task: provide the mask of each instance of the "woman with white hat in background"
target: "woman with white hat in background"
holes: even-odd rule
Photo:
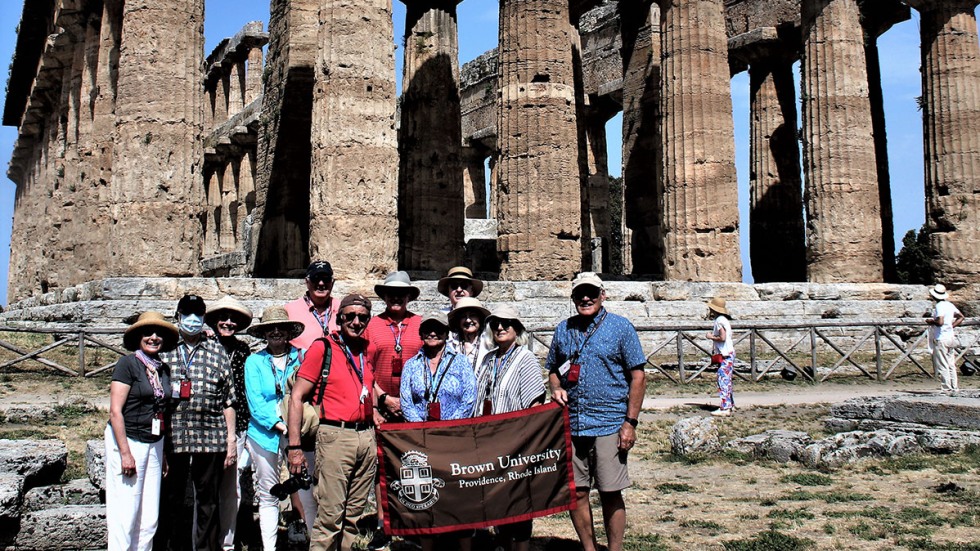
[[[941,284],[937,284],[928,291],[935,302],[931,317],[926,320],[932,327],[930,337],[930,344],[932,352],[932,360],[935,372],[940,381],[941,390],[945,392],[958,390],[958,376],[955,365],[957,340],[954,334],[954,328],[961,324],[964,317],[957,307],[948,301],[949,293],[945,286]]]
[[[714,324],[711,332],[706,334],[707,338],[713,342],[712,355],[718,355],[722,356],[717,373],[717,379],[720,399],[721,401],[720,408],[710,414],[714,416],[726,417],[731,415],[734,409],[732,378],[735,358],[735,350],[732,338],[732,331],[730,323],[730,315],[724,298],[714,297],[707,304],[709,311],[709,316],[714,316]]]
[[[253,325],[248,331],[250,335],[266,341],[267,347],[247,357],[245,367],[246,395],[251,415],[247,432],[247,445],[254,464],[254,487],[259,506],[259,521],[264,551],[275,551],[279,524],[279,499],[272,495],[271,488],[279,482],[282,454],[287,426],[281,412],[282,404],[288,390],[288,380],[298,370],[302,360],[300,351],[289,342],[301,335],[305,328],[302,322],[290,320],[284,307],[270,306],[263,313],[261,322]],[[304,516],[315,512],[306,512],[304,503]]]
[[[488,349],[486,344],[481,337],[484,331],[486,320],[490,313],[477,298],[463,297],[457,301],[452,311],[447,314],[450,330],[449,338],[447,345],[466,357],[468,361],[475,371],[481,364]]]
[[[241,498],[241,486],[240,479],[244,470],[250,466],[250,459],[245,448],[245,433],[248,427],[249,411],[245,395],[244,364],[251,351],[247,343],[237,337],[238,333],[246,330],[252,322],[253,314],[245,304],[228,295],[208,305],[203,321],[213,329],[219,342],[224,348],[229,359],[236,398],[234,405],[238,452],[237,468],[231,467],[223,472],[219,490],[220,526],[224,551],[232,551],[235,547],[235,538],[236,524]]]
[[[120,359],[113,370],[110,392],[109,422],[105,431],[105,479],[108,546],[109,551],[151,550],[158,523],[161,479],[164,468],[163,437],[167,422],[166,408],[170,386],[170,367],[160,360],[159,353],[175,349],[178,341],[178,330],[159,313],[150,311],[142,314],[124,333],[123,341],[126,349],[135,352]]]

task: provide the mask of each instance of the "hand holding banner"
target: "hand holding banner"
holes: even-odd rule
[[[463,420],[381,425],[377,430],[381,479],[381,503],[384,509],[385,532],[392,535],[427,535],[520,522],[569,510],[574,507],[575,487],[571,464],[571,440],[567,410],[552,403],[514,412]]]

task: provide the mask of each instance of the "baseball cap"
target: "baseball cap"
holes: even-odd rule
[[[204,300],[199,296],[191,294],[187,294],[179,300],[176,310],[178,314],[185,315],[195,314],[203,317],[206,312],[206,305]]]
[[[331,280],[333,279],[333,272],[331,264],[329,262],[320,260],[321,261],[315,261],[310,264],[306,272],[306,279],[312,279],[318,276],[325,276]]]

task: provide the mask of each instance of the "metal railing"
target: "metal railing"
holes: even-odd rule
[[[819,383],[847,368],[868,379],[884,381],[892,377],[900,366],[908,365],[927,377],[934,377],[931,362],[924,356],[929,327],[920,318],[866,321],[825,320],[794,323],[743,321],[733,324],[733,335],[738,361],[736,376],[748,382],[757,382],[776,372],[788,370],[810,382]],[[107,349],[121,356],[129,352],[107,341],[106,336],[121,337],[124,329],[74,326],[48,327],[0,326],[0,333],[28,333],[48,335],[54,340],[31,350],[0,339],[0,347],[17,355],[0,363],[0,372],[32,359],[46,367],[69,375],[90,377],[111,369],[116,361],[89,369],[86,355],[91,347]],[[648,372],[659,373],[675,384],[691,383],[711,367],[706,359],[711,353],[711,344],[703,335],[711,329],[711,323],[689,323],[685,322],[637,325],[646,354]],[[965,327],[980,326],[980,320],[965,320],[957,334],[962,346],[957,356],[957,364],[980,343],[980,331],[970,331]],[[77,368],[70,368],[41,355],[62,347],[77,348]],[[533,339],[548,349],[555,325],[529,324],[528,329]],[[748,359],[744,357],[747,347]]]

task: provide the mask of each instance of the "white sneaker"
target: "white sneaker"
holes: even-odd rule
[[[711,412],[710,415],[717,417],[729,417],[733,414],[731,409],[718,409]]]

